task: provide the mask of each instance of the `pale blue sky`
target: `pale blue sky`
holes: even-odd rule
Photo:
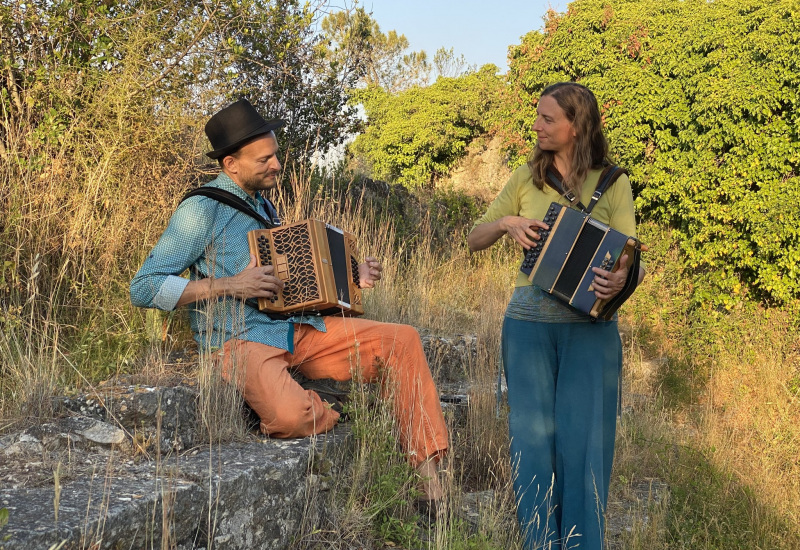
[[[532,30],[541,29],[543,25],[543,17],[549,7],[563,12],[567,4],[567,0],[497,0],[493,1],[461,0],[359,0],[359,4],[372,13],[384,33],[392,29],[406,36],[413,51],[426,50],[430,60],[439,47],[453,48],[456,57],[463,54],[468,64],[480,66],[487,63],[495,63],[503,74],[508,70],[506,59],[508,47],[520,43],[520,37]]]

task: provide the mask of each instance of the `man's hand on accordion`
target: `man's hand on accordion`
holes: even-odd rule
[[[284,287],[284,283],[277,277],[272,274],[274,269],[272,265],[262,266],[257,266],[256,257],[250,254],[251,261],[246,268],[228,280],[229,290],[228,294],[241,298],[270,298],[278,293]]]
[[[591,268],[595,274],[595,276],[592,282],[592,287],[598,299],[610,299],[619,293],[623,288],[627,279],[628,269],[628,255],[624,254],[617,263],[622,267],[613,272],[596,267]]]
[[[359,277],[359,287],[363,289],[368,288],[373,288],[376,282],[381,279],[382,266],[378,260],[373,257],[366,257],[364,263],[358,265]]]

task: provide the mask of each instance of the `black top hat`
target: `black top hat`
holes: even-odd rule
[[[257,136],[268,133],[285,125],[285,120],[279,119],[265,120],[247,100],[243,98],[222,109],[211,117],[205,126],[205,132],[214,150],[205,154],[212,159],[217,159],[233,153],[243,146],[247,141]]]

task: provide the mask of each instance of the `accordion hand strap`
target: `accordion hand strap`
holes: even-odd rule
[[[630,260],[629,268],[625,283],[621,291],[607,302],[600,313],[599,317],[605,320],[611,320],[614,314],[619,308],[633,293],[637,287],[641,262],[641,256],[642,248],[638,243],[633,249],[633,256]]]

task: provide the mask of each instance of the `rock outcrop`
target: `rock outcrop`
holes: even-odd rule
[[[1,532],[0,548],[7,550],[45,548],[64,543],[60,548],[169,548],[284,549],[300,530],[301,522],[310,522],[310,527],[321,520],[330,479],[346,461],[349,437],[347,427],[337,428],[333,432],[314,438],[287,440],[262,439],[248,442],[205,445],[184,453],[174,453],[149,460],[132,461],[110,446],[85,441],[85,445],[97,445],[93,453],[73,451],[82,464],[73,466],[57,464],[47,483],[40,478],[36,482],[0,488],[0,508],[8,509],[8,523]],[[4,447],[4,460],[41,458],[45,448],[53,446],[55,439],[51,435],[39,440],[26,433]],[[64,433],[59,438],[73,447],[78,436]],[[81,417],[80,424],[93,423],[97,429],[103,422]]]

